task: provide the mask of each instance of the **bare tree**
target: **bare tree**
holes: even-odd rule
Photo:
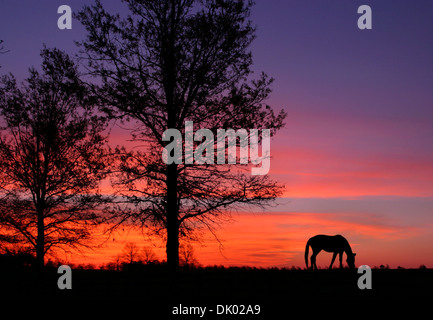
[[[142,252],[141,254],[143,262],[147,264],[151,263],[157,260],[156,257],[156,255],[151,246],[145,246],[142,248]]]
[[[108,13],[98,0],[94,6],[86,6],[77,16],[88,32],[88,38],[79,44],[82,49],[81,56],[89,73],[101,80],[102,86],[88,84],[98,96],[104,111],[116,118],[136,120],[138,125],[133,134],[134,140],[144,142],[146,151],[131,152],[118,148],[118,168],[120,172],[117,183],[120,188],[120,196],[130,204],[117,211],[120,223],[128,220],[154,231],[166,238],[167,264],[173,269],[177,269],[179,262],[179,237],[189,235],[200,226],[211,229],[232,209],[240,205],[256,205],[263,206],[270,203],[281,193],[282,186],[267,176],[251,176],[245,169],[246,165],[186,164],[165,164],[161,159],[161,150],[169,144],[162,136],[167,129],[177,129],[185,137],[185,121],[193,121],[195,128],[206,128],[216,136],[217,129],[269,129],[272,136],[281,128],[286,115],[283,110],[277,115],[263,101],[269,96],[272,80],[263,73],[257,80],[251,80],[252,55],[248,48],[255,36],[255,30],[248,18],[253,2],[220,0],[197,1],[193,0],[154,0],[148,1],[126,0],[131,14],[125,18]]]
[[[129,242],[125,244],[125,245],[120,256],[122,261],[123,261],[129,264],[140,261],[142,257],[141,254],[140,250],[136,243],[130,242]]]
[[[180,265],[188,267],[192,267],[200,265],[199,264],[198,260],[196,259],[194,247],[189,243],[185,244],[181,244],[179,247]]]
[[[30,75],[22,85],[18,86],[14,77],[10,75],[1,77],[0,98],[0,232],[13,243],[31,247],[36,254],[38,265],[43,267],[45,254],[56,247],[64,250],[78,249],[88,245],[92,235],[91,227],[99,224],[103,220],[99,214],[98,207],[106,201],[97,191],[99,182],[106,176],[105,169],[104,146],[106,139],[101,133],[104,128],[104,120],[93,111],[91,102],[87,97],[88,93],[79,80],[77,70],[73,62],[66,54],[58,50],[45,48],[40,52],[43,59],[41,75],[34,67],[30,69]]]

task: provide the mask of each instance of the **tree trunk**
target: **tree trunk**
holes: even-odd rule
[[[178,270],[179,266],[179,232],[178,221],[171,219],[167,219],[167,241],[166,246],[167,262],[168,268],[172,271]]]
[[[37,213],[37,230],[36,251],[36,258],[37,268],[40,272],[43,269],[44,265],[45,244],[44,231],[44,211],[42,208],[38,208]]]
[[[179,226],[178,213],[179,209],[178,206],[177,183],[177,176],[178,176],[176,164],[171,164],[167,166],[167,194],[166,215],[167,241],[166,246],[167,262],[168,268],[172,271],[176,271],[179,267]]]

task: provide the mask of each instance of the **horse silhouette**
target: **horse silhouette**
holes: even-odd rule
[[[305,263],[308,270],[308,263],[309,247],[311,246],[313,252],[311,258],[311,268],[317,269],[316,262],[316,256],[321,250],[325,250],[327,252],[333,252],[333,256],[329,269],[331,269],[337,255],[338,253],[339,255],[340,268],[343,268],[342,261],[343,252],[345,252],[347,256],[347,260],[346,261],[350,269],[351,268],[355,268],[355,257],[356,253],[353,253],[351,248],[347,240],[343,236],[339,235],[330,236],[328,235],[317,235],[310,238],[307,242],[305,250]]]

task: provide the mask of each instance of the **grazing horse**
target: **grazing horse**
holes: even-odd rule
[[[343,236],[339,235],[332,236],[324,235],[316,235],[308,240],[305,250],[305,262],[308,270],[308,263],[309,247],[311,246],[313,252],[311,258],[311,268],[317,269],[316,262],[316,256],[321,250],[325,250],[327,252],[333,252],[333,256],[329,269],[331,269],[337,255],[338,253],[339,255],[340,268],[342,268],[342,256],[344,251],[348,257],[346,261],[350,268],[355,268],[355,257],[356,253],[353,253],[351,248],[347,240]]]

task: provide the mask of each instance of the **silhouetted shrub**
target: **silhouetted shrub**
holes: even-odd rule
[[[26,267],[30,267],[35,264],[36,260],[35,256],[28,250],[24,249],[17,250],[7,250],[2,254],[0,254],[0,268],[5,269],[14,269]]]

